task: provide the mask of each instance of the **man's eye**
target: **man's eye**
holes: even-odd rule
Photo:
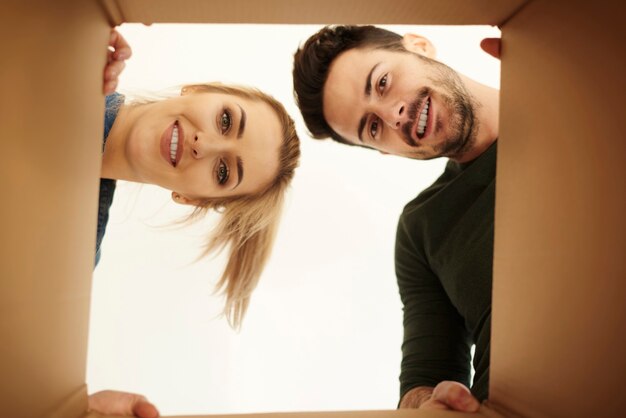
[[[219,121],[220,129],[223,134],[226,134],[230,129],[232,125],[232,120],[230,112],[226,109],[225,109],[220,117]]]
[[[228,181],[229,175],[229,171],[228,167],[224,161],[222,160],[221,159],[218,165],[216,176],[218,183],[218,184],[222,185],[226,183]]]
[[[375,119],[371,122],[370,127],[370,135],[372,139],[375,139],[378,132],[379,124],[379,120],[377,119]]]
[[[382,93],[385,89],[387,85],[387,74],[386,74],[379,80],[378,87],[379,93]]]

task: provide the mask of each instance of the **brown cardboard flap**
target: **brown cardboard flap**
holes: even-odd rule
[[[509,0],[505,1],[491,0],[398,0],[376,1],[341,0],[268,0],[264,1],[238,0],[223,1],[219,0],[129,0],[125,1],[102,0],[113,23],[120,24],[125,22],[144,23],[287,23],[328,24],[332,23],[353,24],[375,23],[380,24],[451,24],[455,25],[476,24],[499,25],[516,12],[528,0]]]
[[[85,384],[85,375],[90,294],[94,257],[98,188],[104,103],[101,90],[109,28],[97,3],[83,0],[51,2],[42,0],[25,2],[14,1],[2,2],[2,22],[3,56],[0,71],[0,104],[1,148],[4,156],[0,169],[0,189],[3,195],[0,210],[0,399],[2,417],[29,418],[49,415],[61,405],[64,417],[80,417],[87,406],[84,388],[78,396],[82,400],[66,403],[67,399]]]
[[[623,9],[619,2],[597,1],[536,0],[531,2],[503,27],[501,122],[497,177],[490,400],[519,415],[566,417],[580,416],[615,417],[625,415],[626,333],[623,328],[626,317],[626,163],[624,100],[626,96]]]

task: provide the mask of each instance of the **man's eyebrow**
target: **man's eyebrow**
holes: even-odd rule
[[[360,119],[359,123],[357,133],[358,131],[358,138],[361,143],[363,143],[362,134],[367,118],[367,115],[365,115]]]
[[[235,189],[240,184],[243,179],[244,174],[243,163],[242,159],[240,157],[236,157],[236,162],[238,177],[237,183],[231,190]]]
[[[372,80],[373,74],[375,70],[380,64],[380,63],[375,64],[369,72],[366,78],[364,94],[367,99],[371,94],[372,84]],[[365,115],[360,119],[357,131],[359,142],[363,142],[362,135],[363,130],[367,119],[367,115]]]
[[[366,97],[370,96],[371,92],[372,80],[373,73],[375,70],[380,64],[380,62],[376,64],[375,64],[370,71],[367,76],[366,81],[364,92]]]
[[[243,108],[239,105],[236,105],[239,107],[241,114],[238,132],[237,135],[237,139],[241,138],[244,132],[246,124],[247,117],[246,113]]]

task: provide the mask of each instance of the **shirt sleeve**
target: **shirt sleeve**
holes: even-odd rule
[[[434,387],[443,380],[457,381],[470,387],[470,339],[462,318],[452,304],[436,274],[429,268],[422,243],[415,245],[421,235],[417,230],[410,231],[401,216],[397,231],[395,255],[395,265],[398,285],[403,306],[403,320],[404,332],[400,381],[400,398],[413,387],[424,386]]]

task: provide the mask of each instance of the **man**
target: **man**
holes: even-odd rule
[[[406,206],[399,220],[396,242],[396,273],[404,309],[404,333],[400,407],[477,411],[480,401],[487,398],[489,362],[496,140],[498,133],[499,92],[461,75],[434,59],[434,49],[428,40],[416,35],[401,36],[373,26],[338,26],[324,28],[314,35],[296,52],[293,73],[296,99],[308,129],[314,138],[331,138],[340,143],[372,148],[383,152],[416,159],[450,158],[445,171],[437,181]],[[470,394],[470,349],[475,343],[476,350],[473,362],[476,373]],[[494,52],[500,47],[498,41],[490,40],[483,47]]]

